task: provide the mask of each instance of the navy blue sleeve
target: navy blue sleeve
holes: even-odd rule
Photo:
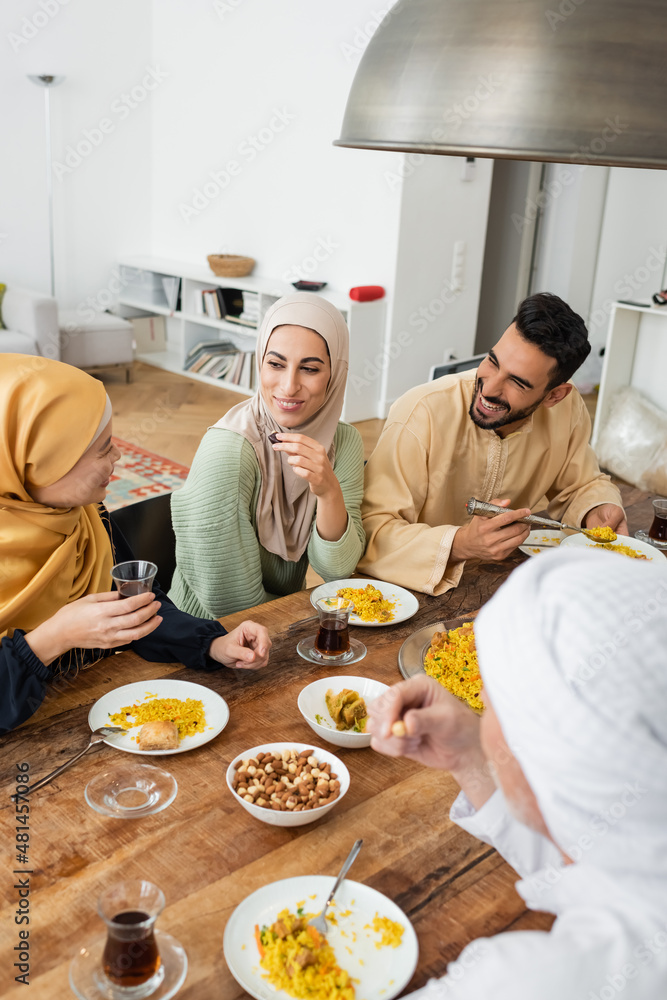
[[[28,719],[37,709],[43,701],[48,684],[53,675],[51,669],[43,664],[38,658],[25,640],[23,631],[16,630],[12,638],[3,637],[0,644],[0,733],[6,733]]]
[[[156,599],[162,604],[159,613],[163,621],[151,634],[123,648],[130,648],[146,660],[156,662],[180,662],[189,668],[205,670],[219,670],[224,666],[208,656],[208,650],[213,639],[226,634],[226,629],[217,621],[194,617],[178,609],[155,581],[153,589]],[[135,558],[125,538],[108,517],[103,515],[103,521],[110,532],[117,563]]]

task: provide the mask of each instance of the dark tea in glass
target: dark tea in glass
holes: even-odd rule
[[[350,647],[349,636],[349,628],[347,622],[343,622],[338,618],[332,616],[320,620],[319,628],[315,642],[315,648],[324,656],[338,656],[348,651]]]
[[[351,601],[340,598],[332,597],[319,599],[316,604],[319,616],[319,628],[314,645],[315,651],[324,657],[331,658],[341,657],[350,651],[350,641],[348,620],[350,614],[354,609],[354,605]]]
[[[103,952],[101,964],[105,987],[103,995],[113,1000],[140,1000],[151,995],[164,979],[165,971],[160,956],[155,933],[155,923],[165,905],[164,895],[158,887],[145,880],[129,880],[115,885],[105,891],[98,901],[98,913],[106,923],[107,937]]]
[[[656,541],[667,543],[667,499],[653,499],[654,519],[648,533],[649,537]]]
[[[109,933],[103,955],[103,967],[105,975],[115,984],[125,987],[136,987],[150,980],[156,973],[160,965],[160,958],[154,933],[154,918],[144,911],[135,910],[117,913],[112,919],[109,925]]]

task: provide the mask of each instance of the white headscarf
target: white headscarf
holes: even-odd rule
[[[523,769],[554,840],[565,853],[583,865],[592,866],[667,912],[667,561],[639,562],[616,554],[562,551],[534,559],[518,569],[479,614],[475,627],[481,674],[508,744]]]

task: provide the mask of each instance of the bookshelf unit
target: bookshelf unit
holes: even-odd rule
[[[148,315],[165,316],[166,336],[165,350],[137,354],[137,360],[208,384],[226,388],[248,396],[255,391],[226,380],[184,370],[187,355],[200,341],[231,340],[240,351],[254,351],[256,344],[256,329],[200,313],[201,291],[217,287],[258,293],[260,319],[277,298],[295,291],[291,285],[280,281],[250,276],[243,278],[224,278],[216,276],[208,267],[159,258],[142,256],[122,258],[118,263],[121,288],[118,297],[119,313],[127,318]],[[348,384],[342,416],[345,421],[358,421],[380,416],[380,380],[377,363],[383,352],[385,324],[385,299],[362,303],[325,288],[320,294],[335,305],[346,318],[350,332],[350,359]],[[165,276],[180,279],[180,309],[170,309],[162,280]]]

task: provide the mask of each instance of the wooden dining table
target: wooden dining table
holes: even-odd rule
[[[235,907],[253,891],[277,880],[298,875],[335,875],[357,837],[365,843],[349,877],[381,892],[398,904],[417,931],[419,962],[405,993],[444,973],[447,966],[472,939],[518,929],[548,930],[552,916],[528,910],[514,887],[517,875],[496,851],[451,823],[448,812],[459,790],[451,776],[405,759],[391,759],[368,749],[347,749],[321,745],[342,759],[352,776],[349,790],[328,814],[296,829],[271,826],[250,817],[226,786],[226,766],[247,748],[277,740],[320,746],[297,708],[298,693],[310,681],[336,673],[350,673],[392,684],[401,679],[397,665],[400,646],[416,629],[477,611],[526,557],[519,552],[503,562],[468,562],[459,587],[438,598],[417,594],[420,609],[408,621],[377,628],[354,627],[352,634],[368,646],[366,658],[344,669],[306,662],[296,652],[297,642],[314,631],[314,622],[290,629],[291,624],[314,613],[306,590],[225,618],[228,629],[249,617],[268,626],[273,643],[269,665],[259,671],[224,669],[211,672],[189,670],[176,663],[150,663],[127,650],[102,660],[72,680],[55,683],[40,708],[25,724],[1,739],[0,750],[2,844],[4,871],[1,931],[4,997],[51,1000],[71,995],[67,971],[76,952],[105,934],[95,906],[102,892],[120,880],[145,878],[163,889],[167,903],[157,925],[180,941],[188,956],[188,974],[178,996],[186,1000],[233,1000],[246,995],[228,970],[221,948],[225,926]],[[215,739],[188,752],[151,759],[177,778],[178,795],[166,810],[140,819],[108,818],[92,810],[83,797],[87,782],[128,756],[102,743],[29,799],[28,823],[19,822],[10,798],[22,767],[34,782],[87,744],[89,708],[104,694],[127,683],[168,677],[198,682],[221,695],[230,707],[229,723]],[[631,530],[651,524],[650,496],[630,487],[622,487]],[[18,948],[26,943],[18,932],[29,930],[29,974],[25,982],[15,981]],[[30,923],[17,922],[26,913]]]

